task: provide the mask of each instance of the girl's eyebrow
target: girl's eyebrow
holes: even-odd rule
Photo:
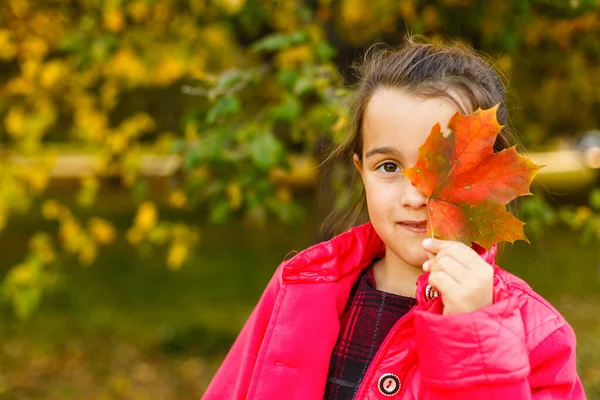
[[[384,155],[391,154],[397,157],[401,157],[401,153],[395,148],[390,146],[382,146],[384,147],[379,147],[372,149],[366,153],[365,158],[368,158],[375,155],[380,154]]]

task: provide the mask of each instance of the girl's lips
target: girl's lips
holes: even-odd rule
[[[417,224],[399,223],[400,226],[405,229],[412,232],[417,233],[426,233],[427,231],[427,224]]]

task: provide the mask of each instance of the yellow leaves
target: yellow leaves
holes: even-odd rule
[[[103,245],[109,244],[113,242],[115,238],[115,229],[113,224],[106,220],[99,218],[94,217],[89,220],[88,224],[88,230],[92,235],[96,242]]]
[[[22,77],[17,77],[10,80],[6,85],[6,89],[9,94],[28,96],[32,94],[34,90],[33,82],[27,80]]]
[[[92,143],[96,143],[102,140],[106,134],[108,122],[108,116],[106,113],[96,110],[91,102],[86,98],[78,98],[73,102],[77,104],[75,111],[75,126],[79,137],[86,139]]]
[[[106,142],[109,149],[111,153],[116,154],[120,154],[124,152],[127,148],[129,142],[129,138],[121,132],[117,132],[112,134],[108,137]]]
[[[57,84],[65,77],[66,71],[64,66],[61,62],[57,61],[53,61],[45,64],[42,68],[40,74],[40,85],[46,89],[51,89],[57,86]]]
[[[201,81],[206,78],[206,71],[205,73],[206,65],[206,56],[201,52],[203,51],[199,51],[193,55],[191,59],[188,63],[188,74],[190,78],[195,79]]]
[[[126,47],[120,49],[109,61],[106,66],[106,70],[105,71],[106,75],[120,78],[132,83],[140,83],[146,74],[146,68],[145,66],[135,52],[131,49]]]
[[[148,237],[149,242],[156,245],[163,245],[168,242],[172,235],[172,231],[171,227],[166,224],[160,224],[155,227],[152,230],[149,234]]]
[[[18,285],[28,285],[35,281],[37,273],[37,269],[35,264],[29,263],[22,263],[12,268],[7,279]]]
[[[45,132],[54,122],[56,118],[56,111],[46,98],[40,97],[36,101],[31,112],[27,112],[23,106],[19,105],[12,106],[7,113],[4,122],[7,132],[14,138],[21,139],[20,145],[22,146],[21,150],[28,152],[37,151],[40,145],[39,140]]]
[[[398,6],[399,4],[400,15],[405,21],[411,23],[418,17],[415,2],[412,0],[400,0]]]
[[[214,3],[226,12],[231,15],[238,13],[243,7],[244,6],[246,1],[244,0],[218,0]]]
[[[80,250],[78,254],[78,259],[79,263],[85,266],[90,266],[97,256],[98,250],[96,244],[86,238],[82,240]]]
[[[209,66],[213,71],[218,69],[222,71],[229,68],[239,68],[239,50],[235,44],[235,40],[231,32],[228,27],[222,24],[211,24],[199,29],[197,34],[201,41],[202,45],[202,56],[207,60],[202,62]],[[208,71],[199,71],[193,71],[197,79],[205,80],[208,76]]]
[[[127,231],[126,236],[128,242],[132,245],[137,245],[142,241],[144,237],[143,234],[140,229],[134,226]]]
[[[32,194],[37,195],[41,193],[46,189],[48,182],[49,176],[49,172],[47,168],[39,167],[24,167],[21,171],[22,176],[24,180],[28,185]]]
[[[289,155],[290,170],[286,171],[281,168],[276,168],[270,171],[269,175],[269,179],[273,184],[293,185],[299,187],[311,187],[318,178],[319,172],[319,167],[314,157],[306,155]]]
[[[112,110],[116,106],[118,99],[119,88],[116,82],[110,80],[105,82],[102,86],[100,90],[100,98],[101,104],[105,110]]]
[[[157,24],[161,25],[168,21],[172,17],[171,12],[171,5],[167,2],[155,2],[153,9],[153,22],[157,23]]]
[[[407,3],[396,0],[375,0],[370,2],[366,8],[362,0],[341,0],[339,25],[344,36],[353,42],[358,43],[372,39],[377,35],[389,31],[395,31],[398,22],[397,19],[403,8],[407,7]]]
[[[172,228],[172,235],[173,239],[167,257],[167,264],[170,269],[175,270],[179,269],[185,260],[188,259],[190,247],[198,241],[198,234],[183,224],[174,224]]]
[[[217,24],[207,26],[203,29],[201,34],[204,40],[207,45],[215,48],[219,48],[228,47],[230,41],[230,37],[225,27]]]
[[[95,200],[100,186],[100,182],[96,177],[92,176],[88,176],[81,180],[81,188],[77,196],[77,200],[78,204],[85,208],[88,208],[92,206]]]
[[[37,60],[41,60],[45,57],[49,50],[49,45],[40,37],[29,37],[24,40],[21,45],[21,50],[20,54],[23,59]]]
[[[140,22],[144,20],[148,17],[150,11],[148,6],[144,0],[135,1],[128,6],[128,12],[129,14],[135,22]]]
[[[572,227],[576,228],[580,228],[588,219],[594,215],[594,214],[590,207],[581,205],[577,208],[570,222]]]
[[[167,86],[183,76],[186,72],[186,64],[182,57],[167,49],[155,52],[159,56],[153,65],[147,66],[133,50],[129,48],[122,48],[110,59],[106,66],[105,73],[107,76],[119,78],[125,81],[127,85],[135,85],[152,83],[159,86]]]
[[[17,167],[3,169],[0,174],[0,213],[3,214],[5,219],[9,212],[25,212],[29,210],[31,201],[31,197],[27,190],[27,185],[25,185],[21,178],[22,174]]]
[[[497,62],[500,69],[504,72],[510,72],[512,68],[513,64],[513,60],[511,56],[507,54],[504,54],[498,58]]]
[[[173,207],[179,209],[183,208],[186,205],[187,201],[187,197],[183,191],[179,189],[173,191],[169,194],[168,203]]]
[[[37,77],[40,68],[40,64],[39,60],[33,59],[29,59],[21,62],[22,77],[28,81],[33,82]]]
[[[188,0],[189,6],[191,10],[193,15],[196,16],[200,15],[205,11],[206,5],[206,0]]]
[[[151,244],[158,246],[168,244],[167,262],[167,266],[174,270],[179,269],[189,255],[191,246],[197,242],[198,238],[197,233],[183,224],[175,223],[176,224],[166,223],[157,224],[157,219],[158,213],[154,204],[150,202],[144,202],[139,208],[133,226],[127,231],[127,239],[131,245],[139,245],[146,241]]]
[[[109,31],[114,33],[118,32],[122,30],[125,24],[125,20],[124,16],[120,10],[112,7],[104,10],[103,15],[103,19],[104,27]]]
[[[29,9],[29,2],[26,0],[10,0],[10,6],[13,13],[17,18],[21,18],[25,17]]]
[[[178,79],[183,75],[184,71],[184,66],[183,62],[172,55],[166,55],[168,56],[162,57],[154,72],[154,81],[160,86],[166,86],[170,84],[174,81]]]
[[[189,248],[185,245],[181,243],[174,242],[171,246],[169,250],[167,260],[167,264],[170,269],[176,270],[180,268],[182,264],[188,256]]]
[[[172,232],[174,240],[191,244],[199,240],[197,232],[193,230],[184,224],[180,223],[175,223],[172,228]]]
[[[343,0],[341,3],[341,17],[346,24],[350,25],[359,23],[361,19],[364,15],[366,11],[361,0]]]
[[[74,217],[68,209],[54,200],[47,200],[42,207],[42,214],[46,219],[59,221],[59,229],[58,234],[64,251],[77,257],[78,262],[83,265],[89,265],[96,259],[98,252],[98,245],[107,245],[113,242],[116,236],[116,229],[112,223],[104,219],[96,217],[90,218],[87,222],[87,229],[84,229],[77,219]],[[42,259],[48,262],[52,262],[54,258],[47,247],[47,243],[50,243],[49,239],[41,238],[37,243],[37,253],[44,254]]]
[[[57,15],[48,13],[44,11],[37,11],[34,16],[30,20],[30,25],[33,32],[38,35],[48,38],[49,35],[55,37],[57,33],[56,27],[57,19]]]
[[[81,228],[77,222],[72,216],[63,220],[59,228],[59,236],[65,247],[69,252],[75,253],[79,249],[81,240],[82,238],[81,233]]]
[[[298,4],[294,1],[274,1],[272,2],[264,2],[264,6],[268,16],[269,22],[275,29],[286,32],[292,32],[300,29],[300,25],[302,24],[301,18],[298,11]]]
[[[124,134],[129,137],[135,137],[141,133],[150,131],[154,129],[155,125],[154,121],[150,115],[144,112],[139,112],[123,121],[118,129]]]
[[[23,107],[19,105],[15,105],[10,108],[5,117],[5,127],[7,132],[11,135],[15,137],[21,136],[23,130],[25,113]]]
[[[13,267],[2,282],[0,290],[12,303],[18,317],[23,318],[27,317],[38,303],[41,293],[41,289],[53,282],[53,276],[44,267],[54,262],[56,258],[56,254],[50,235],[44,232],[36,232],[29,242],[29,253],[25,261]]]
[[[153,130],[155,126],[154,120],[147,113],[137,113],[122,122],[118,128],[110,133],[106,140],[106,144],[111,153],[116,154],[124,154],[129,148],[131,141],[143,133]],[[131,157],[129,157],[130,165],[123,165],[129,172],[135,172],[139,159],[138,154],[135,154],[135,148],[129,151]]]
[[[300,65],[314,62],[314,53],[311,47],[307,45],[300,45],[283,50],[276,54],[276,62],[280,69],[289,69],[294,68]]]
[[[139,206],[137,213],[135,217],[134,226],[138,229],[143,233],[149,232],[155,225],[157,221],[158,216],[158,212],[156,207],[154,203],[146,201]]]
[[[241,185],[237,182],[232,182],[227,186],[226,191],[228,199],[229,204],[232,210],[237,210],[240,208],[243,199],[242,194],[242,190]]]
[[[9,61],[14,58],[17,52],[17,48],[13,40],[12,33],[8,30],[0,29],[0,60]]]
[[[337,117],[336,122],[332,126],[332,131],[334,135],[334,139],[339,143],[345,136],[346,130],[349,123],[349,119],[348,112],[344,110],[340,110]]]
[[[106,139],[105,145],[112,155],[118,155],[120,160],[117,170],[121,175],[126,186],[130,187],[135,183],[139,173],[142,156],[141,148],[137,143],[135,139],[144,132],[151,131],[155,125],[153,119],[148,115],[144,113],[139,113],[122,122],[118,128],[110,133]]]
[[[55,261],[56,257],[56,253],[52,241],[51,236],[45,232],[36,232],[34,236],[31,239],[29,244],[32,254],[36,256],[40,259],[43,264],[50,264]]]
[[[64,207],[60,205],[57,201],[53,200],[47,200],[43,203],[41,211],[44,218],[50,220],[58,219],[62,213],[64,209]]]

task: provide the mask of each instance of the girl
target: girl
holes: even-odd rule
[[[416,163],[418,152],[436,122],[444,127],[457,111],[465,114],[499,104],[497,115],[500,125],[508,125],[503,86],[495,72],[473,50],[451,46],[441,47],[409,41],[400,50],[379,50],[367,57],[360,69],[361,75],[354,95],[352,132],[334,153],[350,155],[364,185],[369,221],[330,240],[310,247],[280,265],[205,394],[204,400],[243,399],[259,400],[276,399],[448,399],[582,399],[586,398],[576,372],[574,332],[558,311],[521,280],[495,265],[496,245],[489,252],[478,246],[427,238],[426,198],[400,172]],[[508,129],[504,127],[495,145],[496,152],[508,147],[512,140]]]

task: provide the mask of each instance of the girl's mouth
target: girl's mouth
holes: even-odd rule
[[[412,221],[403,221],[405,222],[400,222],[399,225],[403,228],[409,231],[416,233],[426,233],[427,231],[427,222],[425,221],[418,221],[420,222]]]

